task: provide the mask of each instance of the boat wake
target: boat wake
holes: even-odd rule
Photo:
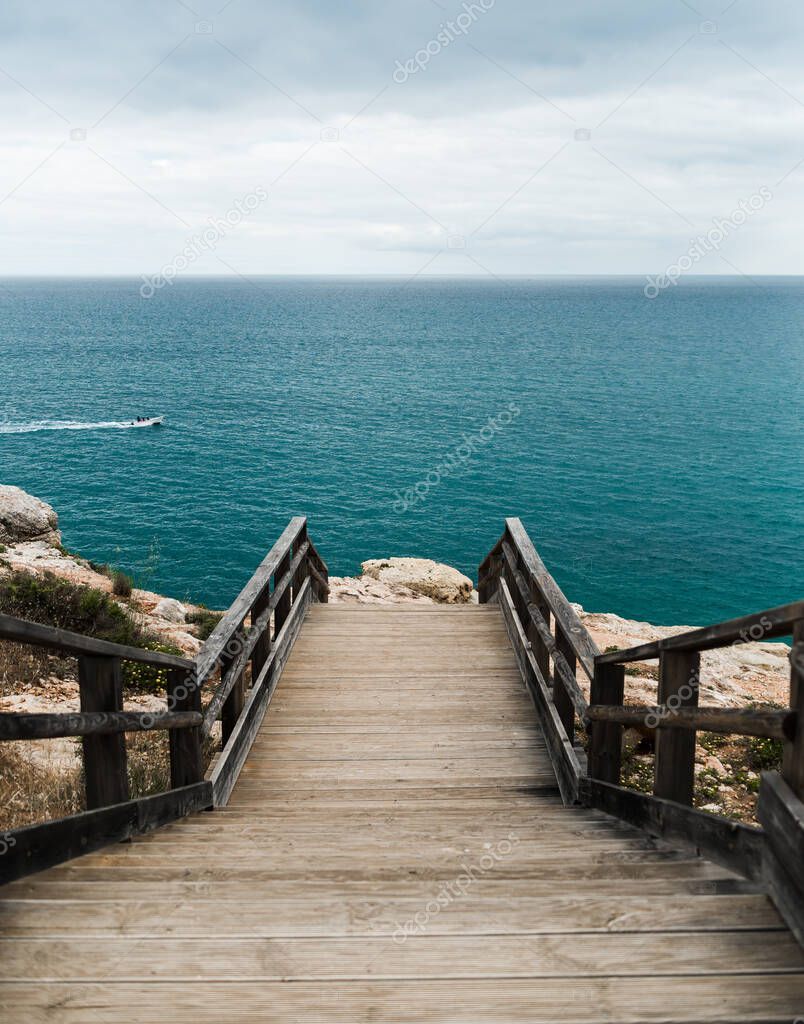
[[[77,421],[41,420],[28,423],[0,423],[0,434],[20,434],[44,431],[82,430],[123,429],[129,429],[138,425],[129,421],[81,422]]]

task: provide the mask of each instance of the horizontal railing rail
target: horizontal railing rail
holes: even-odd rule
[[[481,602],[499,602],[523,677],[539,711],[545,739],[564,802],[583,801],[657,835],[687,845],[735,871],[766,884],[773,899],[799,940],[804,942],[804,636],[804,600],[626,649],[601,653],[542,562],[519,519],[507,519],[504,532],[480,566],[478,585]],[[748,826],[693,807],[696,731],[773,739],[783,743],[782,772],[762,772],[757,814],[762,827]],[[701,652],[736,644],[793,635],[789,708],[724,708],[699,705]],[[630,726],[655,737],[653,793],[647,794],[621,785],[623,733]],[[625,705],[625,665],[655,659],[659,662],[658,703],[646,706]],[[577,677],[578,669],[591,681],[589,701]],[[587,732],[586,751],[575,742],[577,725]]]
[[[194,659],[120,645],[0,614],[0,640],[40,647],[78,658],[80,711],[60,713],[0,713],[0,741],[41,740],[65,737],[82,738],[86,812],[4,833],[5,845],[15,855],[0,857],[0,881],[9,880],[167,822],[192,811],[226,803],[261,722],[311,600],[328,601],[328,568],[307,536],[307,519],[297,516],[289,524]],[[169,737],[170,789],[160,795],[130,799],[125,733],[166,731]],[[130,661],[161,671],[166,685],[165,707],[143,712],[124,711],[122,665]],[[203,747],[221,719],[221,752],[205,779]],[[212,687],[205,709],[201,696]]]
[[[194,670],[196,664],[192,660],[160,652],[118,644],[9,616],[0,613],[0,639],[58,651],[63,654],[78,656],[93,656],[115,658],[156,668]]]
[[[15,741],[33,739],[45,739],[179,729],[201,726],[203,719],[202,713],[196,711],[176,712],[161,711],[156,714],[149,712],[0,713],[0,741]]]
[[[728,735],[750,736],[791,742],[795,740],[798,724],[798,714],[793,711],[777,710],[727,709],[716,707],[669,708],[665,705],[645,706],[590,705],[586,711],[586,719],[590,722],[609,722],[628,727],[646,726],[652,729],[684,728]]]
[[[660,658],[663,653],[676,651],[703,652],[713,649],[749,642],[753,639],[770,640],[790,635],[796,623],[804,618],[804,601],[798,601],[754,614],[734,619],[704,628],[686,632],[627,649],[608,652],[599,656],[596,660],[598,664],[623,664]]]

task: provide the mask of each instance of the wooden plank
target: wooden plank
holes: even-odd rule
[[[190,660],[171,655],[113,643],[0,614],[0,639],[59,651],[68,655],[116,658],[160,668],[192,669],[195,665]]]
[[[604,664],[621,664],[658,658],[663,651],[696,651],[701,652],[732,644],[749,642],[753,639],[769,640],[789,635],[797,621],[804,619],[804,600],[756,613],[631,648],[599,655],[597,660]]]
[[[0,741],[12,741],[136,732],[182,729],[200,724],[202,717],[200,713],[192,712],[86,712],[21,714],[17,713],[0,714]]]
[[[105,734],[85,734],[82,740],[86,804],[88,810],[126,802],[129,798],[125,736],[119,733]],[[81,655],[78,666],[81,711],[93,713],[120,713],[123,707],[122,668],[120,659]]]
[[[694,729],[659,729],[655,743],[654,778],[654,792],[657,797],[691,806],[693,801],[696,734]],[[692,651],[665,651],[660,655],[658,698],[661,705],[671,707],[693,708],[698,704],[700,685],[700,653]]]
[[[658,998],[655,978],[634,978],[579,978],[557,985],[534,984],[532,979],[465,979],[461,981],[370,980],[330,982],[322,989],[321,982],[224,982],[208,987],[191,980],[110,984],[26,983],[5,986],[2,993],[9,1018],[32,1024],[87,1024],[88,1019],[103,1024],[157,1024],[165,1020],[165,1007],[170,1007],[170,1020],[180,1024],[219,1024],[223,1019],[237,1024],[248,1021],[266,1024],[286,1024],[290,1021],[314,1021],[318,1024],[367,1024],[391,1020],[396,1024],[418,1024],[432,1018],[443,1024],[610,1024],[699,1024],[703,1021],[790,1024],[798,1018],[804,1001],[804,975],[761,974],[740,976],[716,975],[697,977],[678,976],[662,987]]]
[[[440,889],[432,884],[418,895],[400,896],[379,892],[282,896],[273,897],[251,892],[212,897],[193,893],[186,896],[167,890],[163,899],[138,888],[138,898],[126,901],[118,898],[64,899],[8,900],[0,904],[0,920],[5,938],[67,938],[80,954],[82,946],[74,941],[75,935],[143,938],[260,937],[392,936],[400,922],[410,921]],[[549,934],[562,936],[579,935],[596,936],[597,949],[606,948],[599,935],[636,934],[645,950],[650,951],[652,934],[743,932],[755,936],[761,929],[764,939],[775,934],[790,937],[766,896],[663,895],[633,896],[625,890],[612,895],[585,892],[583,897],[488,896],[468,887],[465,897],[447,902],[428,924],[429,935],[482,935],[487,947],[491,944],[487,935]],[[594,969],[597,959],[594,952],[589,960]],[[102,883],[92,883],[92,890],[101,888]]]
[[[209,965],[204,976],[205,983],[264,981],[344,980],[361,978],[426,980],[488,978],[574,979],[614,976],[637,977],[776,975],[804,973],[804,953],[787,932],[726,932],[714,943],[709,933],[654,934],[648,944],[641,935],[614,934],[603,944],[598,936],[578,934],[568,948],[566,937],[524,934],[495,936],[492,944],[487,936],[448,936],[428,934],[429,915],[419,914],[428,924],[420,929],[414,917],[405,918],[382,943],[376,937],[302,938],[154,938],[145,943],[135,938],[102,939],[84,937],[79,945],[72,941],[0,940],[0,982],[102,982],[112,975],[116,982],[168,982],[197,974],[199,962]]]
[[[212,790],[209,783],[202,782],[186,788],[81,813],[73,816],[42,824],[28,826],[5,834],[6,852],[0,859],[0,884],[66,861],[159,826],[212,804]]]

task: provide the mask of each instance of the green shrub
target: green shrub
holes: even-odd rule
[[[48,574],[40,578],[18,570],[0,580],[0,612],[16,617],[90,636],[114,643],[177,655],[182,654],[178,648],[146,630],[122,607],[107,594],[94,588],[75,584]],[[148,690],[163,690],[166,683],[164,671],[129,662],[124,662],[123,679],[125,686]]]
[[[222,614],[215,613],[203,608],[195,612],[186,614],[186,623],[197,626],[197,636],[203,641],[207,640],[219,623],[223,617]]]
[[[131,596],[133,588],[133,581],[131,577],[120,571],[116,571],[112,578],[112,591],[115,596],[126,598]]]
[[[756,772],[764,771],[779,770],[781,766],[783,754],[783,741],[766,738],[750,737],[748,744],[748,762],[752,770]]]

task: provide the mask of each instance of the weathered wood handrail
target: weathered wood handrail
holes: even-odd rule
[[[64,654],[79,656],[83,655],[114,658],[162,669],[172,668],[194,670],[195,661],[169,654],[118,644],[9,616],[0,613],[0,639],[58,651]]]
[[[601,653],[537,554],[519,519],[506,519],[505,530],[480,566],[478,588],[481,602],[498,601],[524,679],[536,705],[562,797],[566,803],[580,800],[657,835],[689,846],[737,872],[766,884],[781,912],[800,941],[804,942],[804,726],[804,604],[803,600],[625,650]],[[764,830],[692,808],[696,730],[782,740],[784,752],[782,772],[763,772],[757,813]],[[790,708],[786,710],[698,707],[701,652],[728,645],[785,636],[792,633]],[[631,725],[656,734],[654,794],[646,794],[620,786],[623,729]],[[629,662],[659,659],[658,704],[644,707],[625,706],[625,667]],[[587,756],[573,743],[576,720],[589,732]],[[589,703],[575,675],[578,665],[591,681]]]
[[[87,811],[71,817],[11,831],[5,836],[16,855],[1,859],[0,878],[5,881],[155,826],[192,811],[225,803],[247,754],[311,600],[328,601],[328,568],[307,536],[306,518],[293,519],[221,620],[195,660],[111,643],[0,614],[0,640],[34,645],[77,657],[81,710],[73,714],[0,714],[0,742],[74,736],[82,739]],[[159,796],[130,800],[125,733],[164,730],[169,734],[171,790]],[[122,664],[125,660],[147,665],[166,673],[166,708],[142,713],[123,711]],[[205,782],[202,744],[218,718],[223,721],[222,752]],[[202,689],[217,669],[221,676],[206,706],[202,711]],[[246,692],[248,663],[251,667],[251,688]]]
[[[179,729],[194,727],[202,725],[203,717],[199,712],[109,712],[41,713],[0,713],[0,741],[14,741],[36,739],[44,739]]]
[[[598,664],[623,664],[660,658],[662,652],[700,652],[732,645],[761,640],[770,640],[791,634],[796,623],[804,618],[804,601],[798,601],[700,629],[668,637],[632,648],[604,653],[595,659]]]
[[[591,722],[609,722],[628,727],[642,726],[648,729],[660,729],[679,728],[700,730],[727,735],[733,734],[786,741],[794,741],[798,725],[796,712],[780,710],[728,709],[712,707],[680,708],[675,709],[666,705],[646,706],[622,706],[594,705],[587,708],[585,717]]]

